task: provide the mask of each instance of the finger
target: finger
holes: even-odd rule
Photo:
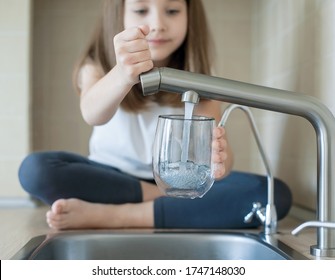
[[[222,178],[225,174],[226,172],[225,165],[221,163],[222,164],[214,164],[213,170],[214,168],[214,178],[217,179]]]
[[[219,138],[224,137],[225,133],[225,131],[224,127],[215,127],[213,133],[213,137],[215,138]]]
[[[116,41],[132,41],[138,39],[145,39],[146,35],[143,32],[141,28],[137,27],[134,27],[126,29],[115,36],[114,39]]]
[[[150,31],[150,27],[147,25],[141,25],[137,27],[140,29],[144,36],[147,36],[148,35]]]
[[[149,51],[141,51],[143,52],[129,53],[128,53],[124,55],[119,55],[118,60],[117,58],[118,63],[122,64],[124,66],[122,67],[127,67],[132,66],[139,63],[148,61],[152,61],[151,59],[151,55]]]
[[[144,39],[136,39],[136,40],[124,42],[124,43],[120,49],[121,50],[132,53],[136,52],[145,51],[149,50],[149,46],[148,42]]]
[[[221,138],[220,139],[214,140],[212,143],[212,149],[216,152],[225,150],[227,146],[227,141],[225,139]]]
[[[212,157],[212,161],[215,163],[223,163],[225,162],[227,158],[227,154],[225,152],[222,152],[218,153],[214,153]]]

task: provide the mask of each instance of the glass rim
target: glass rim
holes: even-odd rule
[[[159,118],[162,119],[178,120],[181,121],[187,120],[194,121],[213,121],[216,120],[212,117],[209,117],[197,115],[192,115],[192,118],[185,118],[185,116],[181,114],[170,114],[166,115],[159,115]]]

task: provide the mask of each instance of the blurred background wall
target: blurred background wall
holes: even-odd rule
[[[0,197],[15,197],[22,194],[17,181],[17,168],[22,159],[31,149],[31,139],[32,131],[30,126],[31,82],[31,12],[31,1],[11,0],[0,0],[0,106]]]

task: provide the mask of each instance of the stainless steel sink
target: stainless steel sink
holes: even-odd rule
[[[58,260],[110,260],[114,259],[125,260],[141,260],[145,259],[152,260],[174,259],[185,260],[193,259],[224,260],[275,260],[308,259],[279,241],[275,241],[276,246],[271,245],[262,239],[259,235],[251,234],[220,232],[130,232],[100,231],[78,231],[76,232],[63,232],[47,236],[38,236],[32,239],[19,251],[14,255],[12,259]]]

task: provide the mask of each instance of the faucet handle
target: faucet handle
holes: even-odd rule
[[[244,218],[244,223],[250,223],[253,219],[254,215],[255,216],[260,220],[263,225],[265,221],[265,210],[262,206],[260,202],[253,202],[253,206],[251,212],[248,213]]]

